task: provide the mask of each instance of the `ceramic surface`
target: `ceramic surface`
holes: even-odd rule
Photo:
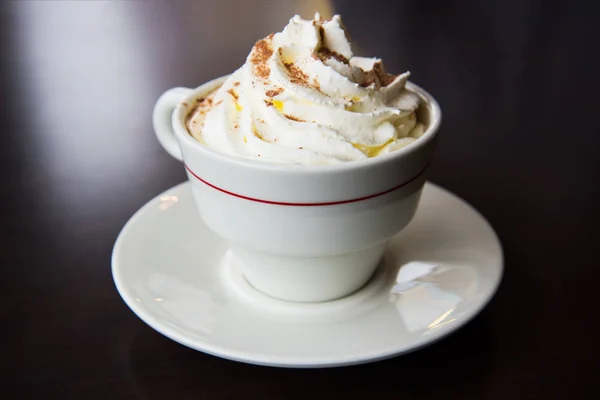
[[[171,189],[152,200],[136,213],[124,227],[115,244],[112,260],[113,277],[119,292],[127,304],[142,320],[162,334],[186,346],[224,358],[255,364],[285,367],[328,367],[364,363],[402,354],[432,343],[454,331],[474,317],[493,296],[501,279],[503,264],[501,246],[491,226],[468,204],[440,187],[426,183],[417,215],[406,229],[392,239],[375,274],[361,290],[342,299],[323,303],[293,303],[277,300],[257,291],[248,284],[225,242],[205,226],[198,214],[190,183],[186,182]]]
[[[436,101],[426,91],[411,83],[406,86],[422,99],[419,118],[427,127],[422,137],[412,144],[392,153],[364,160],[328,165],[301,165],[267,162],[229,156],[212,150],[191,137],[185,127],[186,116],[197,100],[221,85],[226,77],[221,77],[195,89],[177,88],[168,90],[157,101],[153,115],[154,128],[158,139],[168,153],[183,162],[203,221],[216,234],[228,241],[246,276],[254,286],[280,299],[302,302],[318,302],[342,297],[362,287],[373,273],[381,258],[387,241],[406,226],[415,214],[434,150],[441,119],[441,111]]]

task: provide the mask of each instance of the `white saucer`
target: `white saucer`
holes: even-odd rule
[[[391,241],[384,260],[369,283],[357,293],[337,301],[315,304],[295,304],[275,300],[257,292],[247,284],[223,242],[202,223],[193,200],[190,185],[186,181],[152,200],[138,211],[125,226],[117,239],[112,255],[112,270],[117,289],[127,304],[143,321],[162,334],[188,347],[224,358],[255,364],[285,367],[330,367],[370,362],[406,353],[432,343],[456,330],[475,316],[493,296],[501,279],[503,264],[501,246],[493,230],[478,212],[456,196],[430,183],[425,186],[417,215],[408,227]],[[437,265],[434,271],[398,285],[396,279],[400,267],[411,261],[419,261]],[[406,265],[402,271],[404,281],[411,272]]]

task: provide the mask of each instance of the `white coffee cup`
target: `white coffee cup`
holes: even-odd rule
[[[255,289],[278,299],[299,302],[318,302],[340,298],[357,290],[369,280],[383,255],[387,241],[411,221],[417,208],[427,169],[432,158],[441,117],[440,107],[433,97],[416,85],[408,83],[406,87],[422,99],[419,117],[427,126],[423,136],[413,143],[392,153],[364,160],[330,165],[300,165],[266,162],[229,156],[210,149],[193,138],[186,130],[185,119],[198,98],[205,96],[225,82],[226,76],[209,82],[194,89],[176,88],[166,91],[157,101],[153,114],[154,128],[159,141],[168,153],[184,163],[201,217],[209,228],[228,242],[233,253],[243,267],[245,277]]]

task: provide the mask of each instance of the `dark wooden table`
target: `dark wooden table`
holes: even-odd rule
[[[265,368],[227,361],[188,349],[162,336],[140,321],[121,300],[111,278],[110,255],[116,236],[129,217],[149,199],[185,179],[183,166],[165,154],[151,131],[151,108],[161,92],[173,86],[194,86],[239,67],[256,38],[281,29],[295,11],[308,18],[316,3],[327,15],[329,4],[318,1],[190,1],[186,2],[72,1],[36,1],[2,2],[0,17],[1,86],[0,133],[0,363],[1,399],[107,399],[344,398],[519,399],[590,398],[597,394],[600,350],[596,325],[599,304],[600,260],[599,75],[600,10],[598,2],[546,1],[336,1],[333,7],[342,14],[360,54],[382,56],[390,72],[413,71],[413,80],[428,89],[441,103],[444,114],[442,134],[430,178],[470,202],[488,218],[503,241],[507,273],[496,297],[482,314],[453,336],[418,352],[379,363],[338,369],[306,370]]]

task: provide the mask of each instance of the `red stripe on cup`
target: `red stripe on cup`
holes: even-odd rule
[[[427,165],[418,173],[413,177],[406,181],[388,190],[363,197],[345,200],[328,202],[308,203],[282,202],[255,198],[242,195],[223,189],[206,181],[195,173],[184,163],[186,170],[198,180],[212,188],[223,193],[242,199],[255,202],[267,204],[284,206],[307,207],[327,206],[345,204],[367,200],[388,194],[397,190],[409,184],[417,179],[425,173],[429,165]]]

